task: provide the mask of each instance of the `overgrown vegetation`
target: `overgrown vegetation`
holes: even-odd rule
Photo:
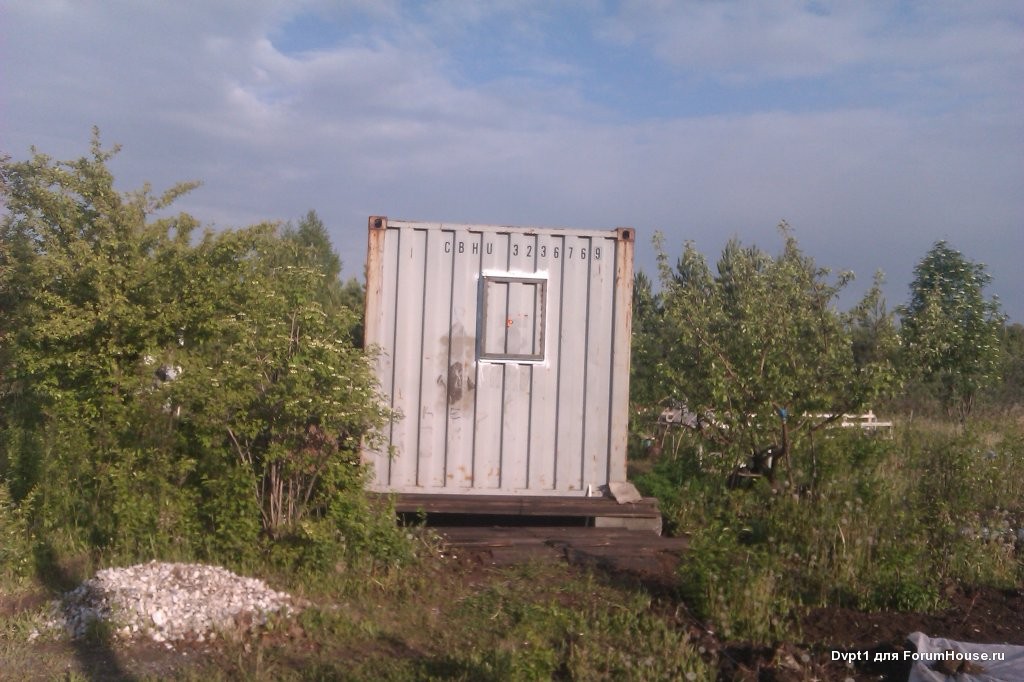
[[[801,616],[814,607],[847,607],[864,611],[940,609],[948,592],[970,586],[1017,587],[1024,583],[1024,433],[1020,420],[1024,335],[1019,324],[1005,326],[996,302],[984,300],[985,270],[940,241],[916,269],[910,302],[893,315],[880,295],[880,274],[864,299],[846,313],[834,306],[849,276],[833,276],[804,253],[785,224],[779,255],[731,241],[713,269],[691,243],[673,269],[659,241],[660,289],[639,272],[634,290],[632,429],[650,435],[663,407],[685,407],[693,419],[662,432],[655,449],[633,439],[633,478],[644,493],[659,497],[670,531],[690,537],[676,593],[657,601],[647,590],[584,571],[530,565],[499,571],[457,564],[397,529],[389,510],[370,507],[357,447],[392,416],[382,407],[361,342],[362,287],[339,279],[341,268],[321,220],[311,211],[296,225],[202,232],[195,218],[168,209],[192,184],[162,193],[117,191],[97,133],[87,158],[59,163],[37,152],[27,161],[0,160],[4,214],[0,227],[0,587],[50,593],[66,589],[107,563],[154,559],[202,559],[259,572],[313,602],[296,623],[272,621],[259,638],[232,643],[140,674],[185,679],[380,679],[385,680],[710,679],[718,655],[702,649],[701,638],[762,644],[798,638]],[[17,598],[9,614],[0,609],[0,662],[21,674],[71,675],[67,650],[39,669],[18,668],[43,608]],[[896,419],[892,437],[835,427],[843,413],[873,409]],[[790,466],[784,481],[771,467],[729,487],[729,471],[766,447]],[[101,631],[85,648],[108,643]]]
[[[970,416],[978,393],[997,384],[1001,350],[1000,337],[1005,323],[997,300],[984,298],[983,289],[991,280],[984,267],[971,261],[943,241],[938,241],[915,268],[910,301],[901,309],[904,362],[910,377],[922,383],[940,402],[950,415],[955,414],[963,423]]]
[[[1024,436],[1018,428],[958,435],[931,423],[898,427],[893,440],[844,429],[831,430],[814,441],[819,480],[814,484],[805,469],[796,471],[800,492],[772,487],[762,480],[750,490],[729,491],[721,474],[703,468],[692,441],[659,459],[637,482],[646,493],[659,495],[675,532],[690,534],[692,541],[681,576],[687,600],[702,617],[717,625],[725,637],[768,642],[798,634],[794,628],[802,609],[818,606],[844,606],[864,610],[935,610],[942,605],[943,588],[961,585],[1018,586],[1024,582],[1024,545],[1016,535],[1024,521]]]
[[[107,164],[115,152],[104,150],[96,133],[88,157],[59,163],[38,152],[25,162],[3,161],[2,172],[5,215],[0,226],[0,469],[6,513],[16,514],[32,543],[74,551],[93,551],[124,558],[199,557],[245,564],[268,556],[287,563],[330,565],[350,551],[401,552],[389,515],[372,512],[364,496],[359,443],[390,417],[380,403],[367,358],[351,341],[361,315],[349,309],[337,275],[341,268],[318,218],[311,212],[298,227],[281,230],[270,224],[197,235],[198,221],[185,214],[169,215],[170,204],[195,185],[179,185],[157,197],[148,188],[124,194],[117,190]]]
[[[561,679],[586,680],[708,680],[713,669],[687,631],[655,607],[652,598],[641,588],[611,584],[592,573],[552,564],[529,564],[505,568],[482,568],[432,554],[427,545],[420,545],[421,559],[410,564],[411,570],[377,569],[322,573],[312,580],[283,576],[276,582],[314,601],[298,618],[274,620],[256,638],[224,642],[218,647],[190,649],[187,656],[141,647],[142,652],[133,656],[129,646],[117,651],[121,669],[135,679],[224,680],[389,680],[398,681],[451,680],[504,682]],[[90,679],[89,664],[41,640],[41,655],[25,656],[25,639],[33,627],[29,614],[7,619],[0,612],[0,664],[7,673],[29,678],[63,677],[70,667]],[[108,670],[92,668],[94,673],[109,674]],[[11,652],[12,640],[21,648]]]
[[[637,276],[633,381],[634,431],[648,437],[634,440],[633,460],[640,489],[660,498],[674,532],[690,535],[692,542],[681,576],[687,602],[726,637],[768,642],[793,636],[801,612],[815,606],[844,606],[864,610],[935,610],[942,604],[943,590],[958,585],[1019,586],[1024,578],[1024,454],[1020,426],[1010,418],[1021,406],[1015,371],[1021,360],[1018,326],[1004,327],[997,301],[985,301],[981,290],[989,280],[984,269],[940,241],[916,268],[910,303],[900,308],[901,319],[888,312],[880,293],[880,274],[866,297],[848,314],[833,305],[848,276],[829,282],[827,272],[801,253],[790,228],[782,226],[784,246],[778,257],[730,241],[713,271],[690,243],[673,269],[658,239],[661,290],[655,293],[646,277]],[[896,423],[894,438],[835,426],[844,413],[869,409],[889,410]],[[770,468],[755,470],[759,451],[791,458],[793,474],[784,482],[776,481]],[[655,425],[656,416],[667,406],[685,406],[682,423]],[[987,406],[971,423],[967,419],[978,402]],[[726,476],[739,463],[746,478]],[[953,428],[942,428],[941,416],[954,417]]]
[[[663,395],[663,401],[681,405],[694,416],[690,426],[729,461],[775,443],[774,460],[765,472],[772,477],[776,463],[799,451],[799,443],[846,412],[858,411],[894,385],[897,376],[889,359],[896,336],[882,326],[890,321],[883,311],[876,335],[860,341],[867,346],[855,358],[852,328],[880,299],[878,281],[852,316],[837,314],[833,302],[851,278],[845,274],[830,282],[829,273],[801,251],[788,225],[779,226],[785,246],[778,256],[730,240],[713,270],[691,242],[672,269],[660,237],[656,238],[662,290],[655,320],[650,318],[653,306],[644,287],[639,287],[639,345],[647,354],[638,360],[637,395]],[[660,355],[650,347],[656,344],[662,348]]]

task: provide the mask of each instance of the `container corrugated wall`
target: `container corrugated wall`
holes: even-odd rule
[[[461,494],[585,495],[611,483],[625,481],[634,231],[628,227],[615,230],[566,230],[412,222],[370,217],[367,263],[366,342],[380,349],[376,367],[378,379],[393,408],[402,414],[385,432],[388,449],[363,453],[373,466],[373,491]]]

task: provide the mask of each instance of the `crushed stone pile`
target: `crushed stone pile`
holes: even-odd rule
[[[63,625],[71,638],[80,638],[87,634],[92,623],[99,621],[109,623],[113,634],[120,638],[146,637],[156,642],[203,641],[216,638],[218,633],[237,632],[265,624],[268,616],[274,613],[290,614],[300,610],[302,605],[288,594],[271,589],[261,580],[239,576],[221,567],[199,564],[153,562],[128,567],[104,569],[65,595],[57,610],[55,625]]]

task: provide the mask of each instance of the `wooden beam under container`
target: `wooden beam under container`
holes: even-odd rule
[[[407,493],[395,493],[394,497],[396,511],[406,513],[490,515],[507,516],[584,517],[660,518],[661,514],[656,498],[643,498],[640,502],[620,504],[611,498],[579,497],[498,495],[446,495]]]

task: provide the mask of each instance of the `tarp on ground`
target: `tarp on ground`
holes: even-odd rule
[[[914,661],[907,682],[947,682],[952,679],[958,682],[1024,682],[1024,646],[970,643],[941,638],[933,638],[916,631],[907,638],[916,648],[918,659]]]

